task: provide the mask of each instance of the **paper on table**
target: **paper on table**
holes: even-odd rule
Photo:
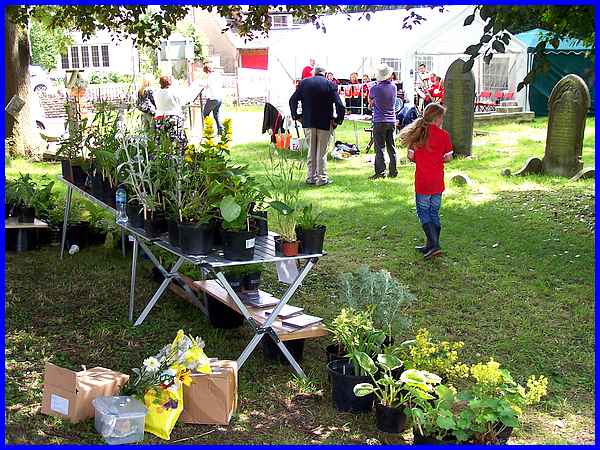
[[[296,260],[287,260],[285,261],[280,261],[276,263],[278,278],[281,283],[291,284],[295,281],[299,274],[298,268]]]

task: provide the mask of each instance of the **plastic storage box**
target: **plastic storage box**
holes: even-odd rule
[[[94,399],[92,403],[95,409],[95,430],[100,433],[108,444],[125,444],[143,441],[144,437],[144,428],[147,409],[142,403],[133,397],[123,396],[105,396]]]

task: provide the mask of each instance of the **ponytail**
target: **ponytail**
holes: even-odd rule
[[[423,147],[426,143],[429,135],[429,127],[434,121],[445,113],[445,108],[437,103],[430,103],[425,109],[423,115],[401,130],[399,135],[401,144],[411,149],[415,149],[419,147]]]

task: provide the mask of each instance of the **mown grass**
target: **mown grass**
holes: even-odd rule
[[[331,161],[328,168],[335,184],[322,188],[302,187],[303,198],[318,205],[325,212],[328,256],[321,259],[292,302],[329,321],[339,310],[337,274],[367,264],[376,269],[384,268],[410,287],[419,299],[410,310],[413,331],[426,326],[434,336],[465,341],[464,358],[469,363],[495,357],[522,382],[531,373],[547,375],[550,381],[550,396],[526,415],[523,429],[516,431],[510,443],[594,443],[594,179],[572,183],[559,177],[500,177],[501,168],[517,169],[530,156],[543,156],[546,120],[537,120],[532,124],[486,125],[474,140],[473,157],[447,164],[447,186],[442,209],[444,257],[425,263],[412,248],[423,239],[414,211],[412,165],[402,164],[397,179],[367,181],[373,167],[363,155],[344,161]],[[235,360],[251,337],[250,329],[214,330],[198,310],[169,293],[159,302],[143,325],[134,329],[126,320],[130,262],[115,249],[89,248],[59,263],[56,246],[35,252],[7,255],[6,290],[6,442],[39,443],[99,443],[92,420],[76,425],[40,414],[44,360],[71,367],[100,365],[127,372],[171,339],[179,328],[204,337],[208,355]],[[306,343],[303,365],[312,383],[299,383],[287,367],[265,364],[259,351],[251,356],[240,372],[238,413],[228,427],[177,425],[172,436],[172,443],[397,443],[410,442],[410,432],[401,437],[377,433],[372,415],[338,414],[331,406],[323,349],[328,337]],[[234,146],[232,156],[248,165],[260,177],[267,144],[261,143]],[[136,314],[158,286],[150,279],[148,263],[144,261],[138,279]],[[61,168],[51,164],[33,164],[17,160],[6,169],[9,176],[22,171],[57,174]],[[594,121],[588,119],[583,156],[586,167],[594,164]],[[476,183],[473,187],[454,187],[448,181],[455,172],[467,173]],[[339,140],[354,142],[353,124],[344,124],[336,133]],[[282,292],[272,268],[265,274],[267,290]],[[366,145],[365,132],[360,132],[360,149]],[[147,433],[147,442],[160,442]]]

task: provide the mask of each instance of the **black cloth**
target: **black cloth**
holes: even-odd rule
[[[334,85],[322,75],[316,75],[316,76],[302,80],[297,89],[291,97],[289,103],[293,120],[300,120],[304,128],[314,128],[324,130],[330,130],[333,117],[333,106],[335,105],[337,116],[335,120],[338,124],[342,124],[345,113],[345,108]],[[298,101],[302,102],[302,116],[298,114]]]
[[[263,115],[263,119],[262,132],[263,134],[269,130],[271,130],[271,140],[274,144],[276,141],[276,134],[283,132],[283,118],[277,109],[273,105],[269,103],[265,103]]]

